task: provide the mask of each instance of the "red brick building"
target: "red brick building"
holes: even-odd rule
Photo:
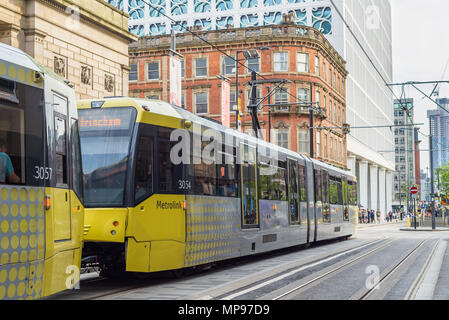
[[[330,127],[326,129],[316,129],[314,135],[315,157],[340,167],[347,168],[347,152],[346,137],[339,128],[346,122],[345,82],[347,75],[345,62],[324,36],[318,30],[290,23],[285,23],[281,25],[211,31],[193,30],[197,34],[221,50],[218,50],[188,32],[176,35],[176,51],[183,56],[182,85],[182,106],[197,114],[220,120],[221,116],[221,80],[216,77],[222,74],[231,80],[231,108],[235,103],[235,61],[224,54],[235,57],[236,52],[267,47],[269,50],[258,50],[260,58],[243,61],[247,66],[260,74],[259,79],[279,78],[290,80],[289,84],[283,85],[283,91],[279,92],[271,97],[271,103],[278,105],[272,108],[271,117],[271,141],[295,151],[309,154],[309,107],[284,104],[310,100],[310,83],[312,83],[312,100],[319,103],[324,113],[315,115],[315,127]],[[143,37],[130,46],[130,61],[131,67],[129,92],[132,97],[153,98],[169,101],[169,64],[171,37],[167,36]],[[251,75],[248,69],[240,65],[238,70],[242,105],[242,124],[244,132],[252,128],[251,118],[247,109]],[[268,133],[268,106],[259,111],[259,120],[263,130]],[[269,92],[265,85],[258,88],[258,97],[264,97]],[[235,127],[235,112],[231,112],[231,127]],[[244,60],[244,55],[240,53],[239,58]]]

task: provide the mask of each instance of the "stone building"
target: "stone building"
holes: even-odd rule
[[[73,84],[78,98],[100,98],[105,96],[128,95],[128,78],[129,68],[128,47],[129,43],[136,40],[136,36],[128,32],[128,25],[129,15],[115,8],[102,0],[92,0],[88,1],[78,0],[0,0],[0,41],[23,50],[42,64],[69,81]]]
[[[346,136],[339,127],[346,123],[345,80],[347,76],[345,62],[324,36],[315,28],[297,25],[284,15],[284,23],[277,25],[206,31],[197,28],[194,32],[217,47],[212,47],[189,32],[176,34],[176,51],[183,56],[182,67],[182,103],[184,107],[197,114],[219,120],[223,111],[221,107],[221,80],[216,77],[221,74],[231,80],[230,104],[228,108],[232,109],[236,103],[235,70],[236,65],[234,58],[237,51],[257,50],[259,58],[251,58],[243,62],[247,67],[258,72],[260,77],[267,79],[277,78],[289,80],[288,84],[283,85],[282,90],[271,97],[271,103],[276,105],[271,109],[271,141],[289,149],[303,153],[309,153],[309,107],[304,105],[291,105],[300,102],[310,102],[310,83],[312,83],[312,101],[318,103],[324,113],[315,115],[315,127],[329,127],[325,129],[316,129],[314,135],[314,157],[343,168],[347,168],[347,149]],[[130,46],[130,96],[160,99],[168,101],[170,86],[169,82],[170,76],[169,64],[171,37],[166,35],[142,37]],[[242,120],[243,131],[252,130],[252,123],[247,108],[249,98],[251,74],[248,68],[239,65],[239,88],[243,115]],[[264,106],[259,113],[260,124],[267,137],[269,118],[268,107]],[[268,94],[267,86],[275,86],[266,84],[258,87],[257,95],[260,99]],[[235,112],[231,112],[231,127],[235,127]],[[239,60],[244,58],[244,54],[239,54]]]

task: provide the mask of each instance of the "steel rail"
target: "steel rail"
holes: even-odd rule
[[[285,292],[280,295],[272,299],[274,300],[279,300],[282,298],[302,289],[318,281],[318,280],[322,279],[347,267],[347,266],[351,265],[376,252],[380,250],[385,248],[394,242],[396,240],[392,240],[380,246],[379,246],[368,252],[355,258],[350,260],[342,265],[339,266],[331,270],[308,281],[307,282]]]

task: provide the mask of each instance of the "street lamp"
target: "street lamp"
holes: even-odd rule
[[[241,105],[240,101],[239,80],[239,62],[241,61],[245,61],[251,59],[260,58],[260,56],[257,50],[257,49],[251,49],[247,50],[240,50],[236,51],[235,62],[236,62],[236,66],[235,70],[236,74],[236,100],[237,104],[236,115],[236,128],[238,131],[239,127],[239,114]],[[258,49],[264,51],[270,50],[269,49],[269,47],[264,46],[259,48]],[[244,55],[245,59],[239,59],[239,54],[241,53],[245,54]]]

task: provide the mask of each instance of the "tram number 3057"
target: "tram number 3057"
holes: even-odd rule
[[[33,177],[37,180],[51,180],[52,176],[52,168],[46,167],[35,166],[35,174]]]

